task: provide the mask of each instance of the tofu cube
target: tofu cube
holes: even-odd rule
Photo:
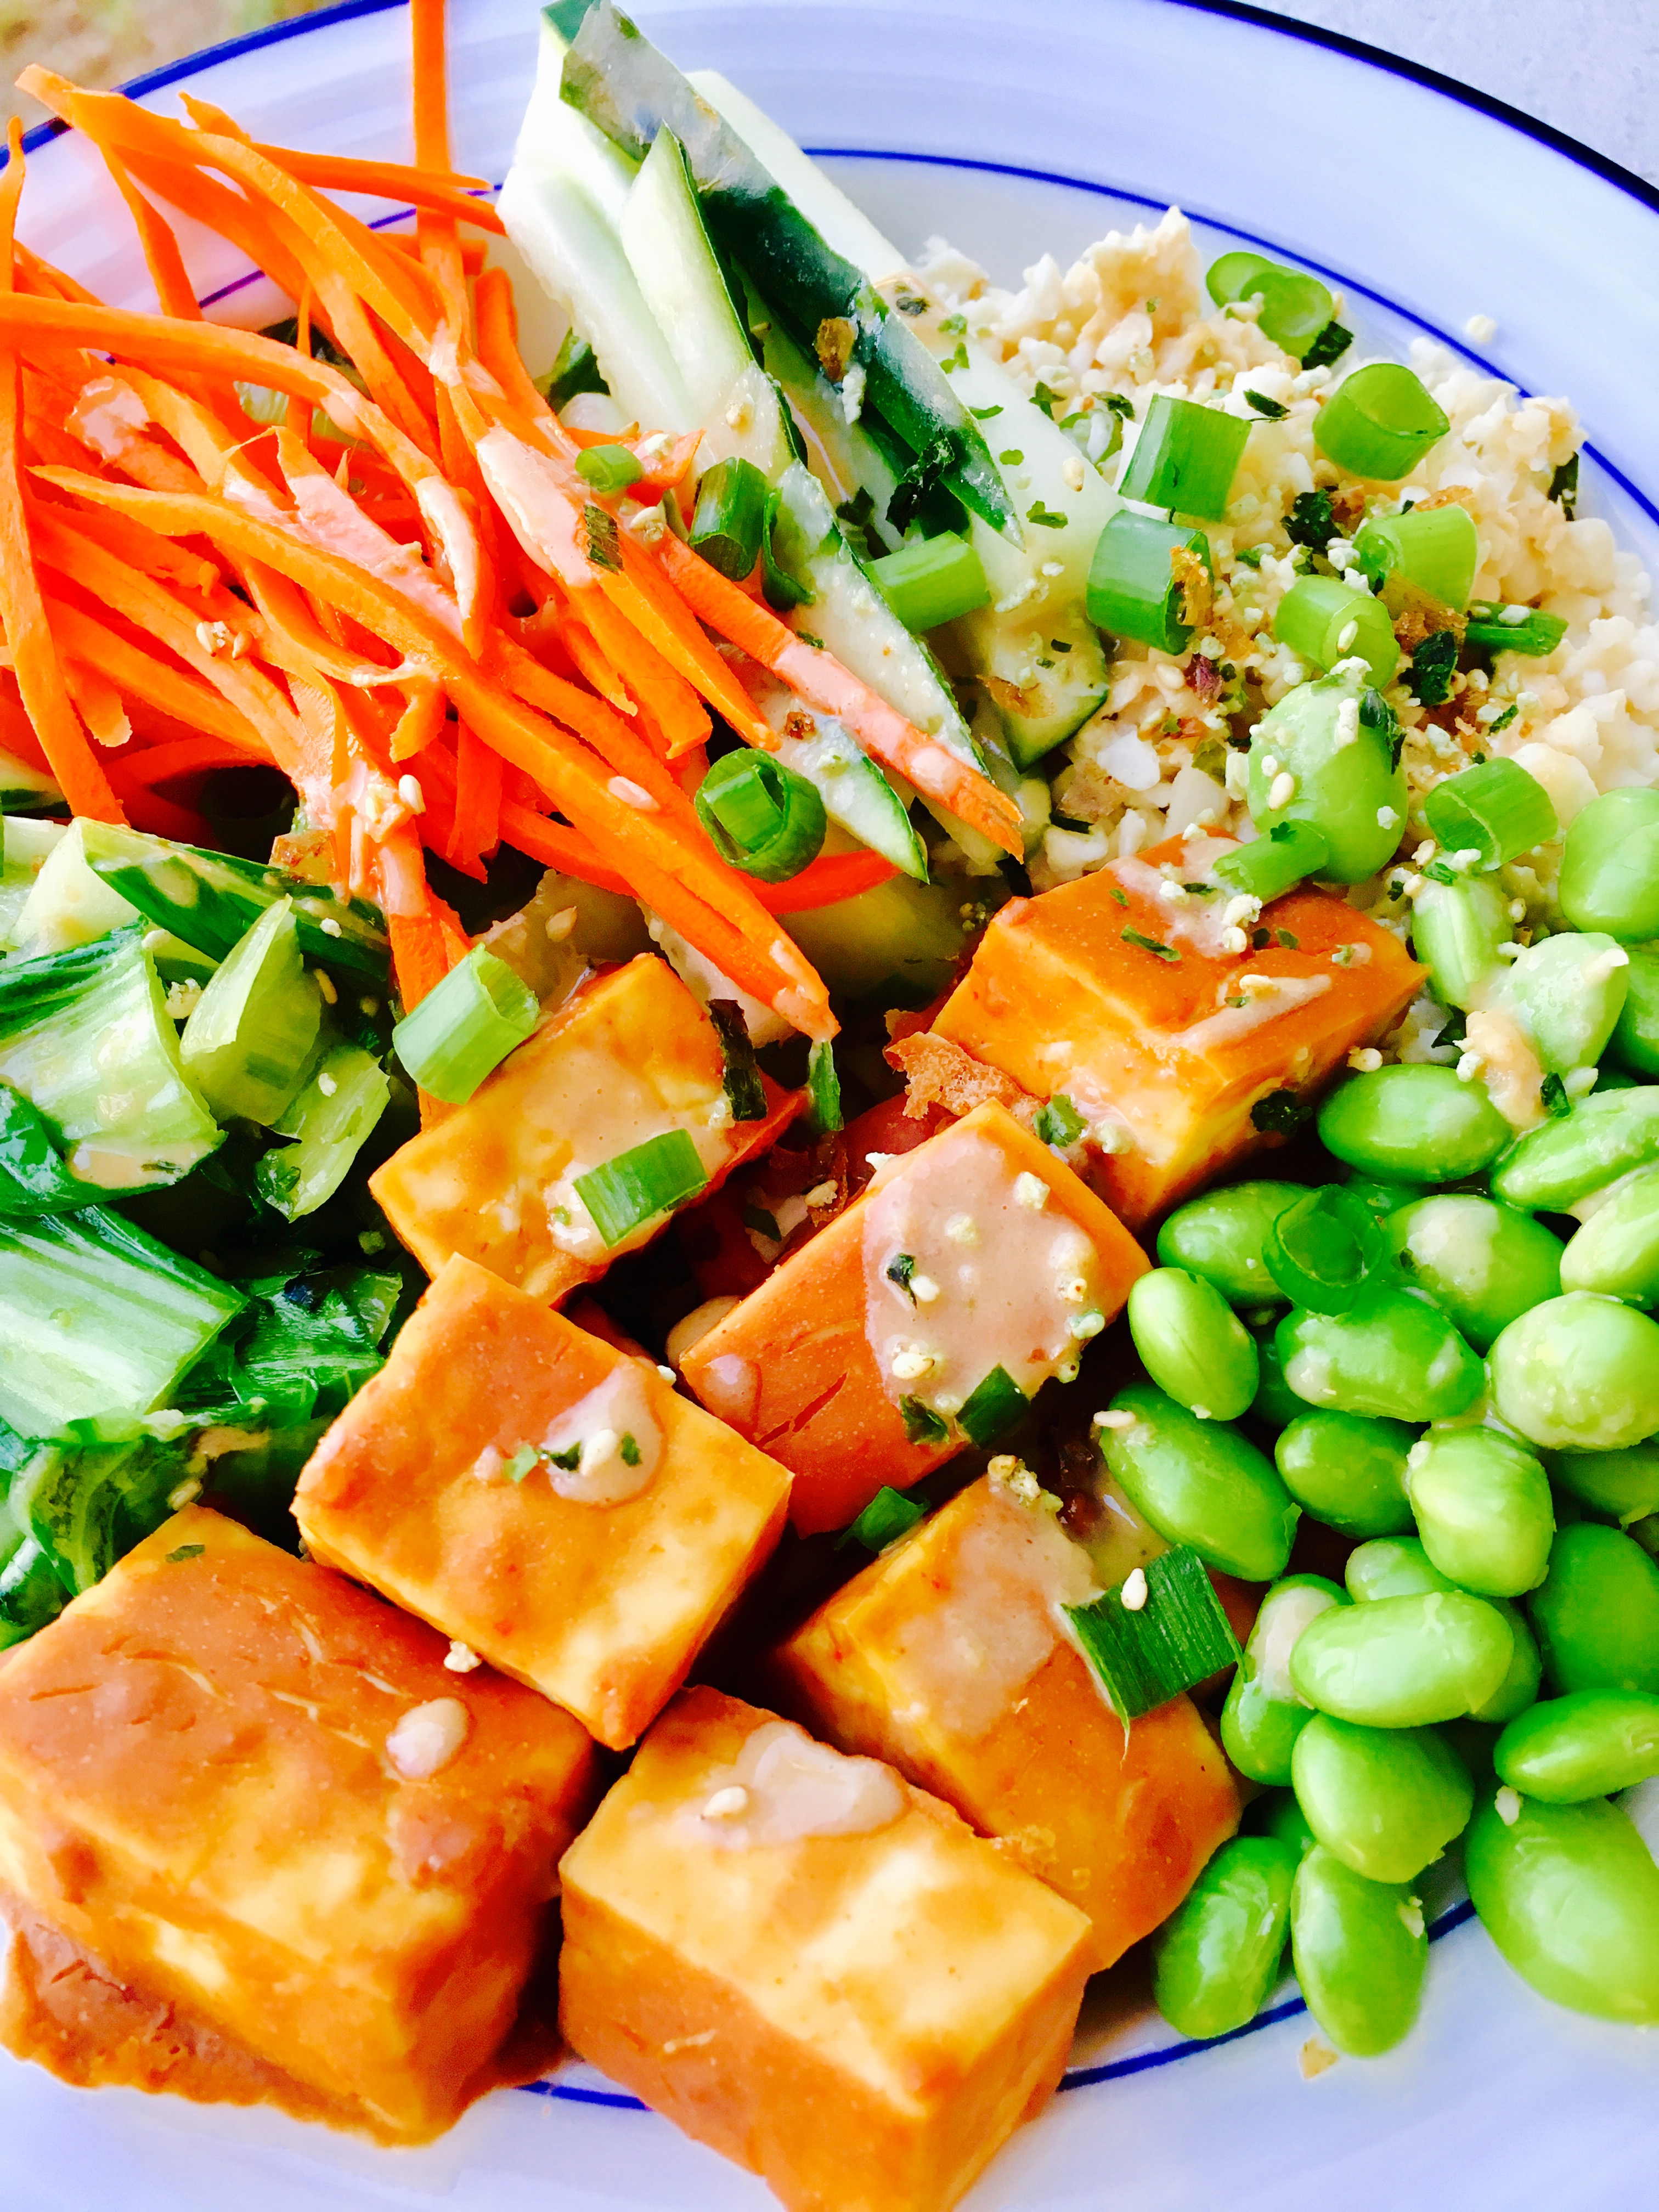
[[[880,1758],[950,1803],[975,1828],[1091,1917],[1090,1971],[1107,1968],[1174,1911],[1214,1850],[1236,1830],[1243,1807],[1228,1763],[1194,1705],[1183,1695],[1124,1728],[1067,1632],[1060,1607],[1091,1594],[1089,1561],[1049,1516],[981,1479],[834,1595],[775,1656],[771,1667],[781,1707],[847,1752]]]
[[[1304,886],[1274,902],[1254,922],[1226,924],[1229,891],[1185,892],[1235,841],[1178,838],[1029,900],[1011,900],[993,919],[967,975],[939,1012],[933,1030],[1044,1099],[1064,1093],[1091,1127],[1090,1181],[1128,1225],[1138,1229],[1231,1162],[1277,1139],[1253,1120],[1253,1110],[1275,1091],[1311,1096],[1354,1049],[1387,1033],[1427,978],[1395,938],[1334,893]],[[1228,930],[1242,928],[1248,950],[1227,951]]]
[[[661,1212],[609,1244],[575,1186],[580,1177],[657,1137],[684,1131],[711,1189],[742,1159],[770,1146],[796,1114],[799,1098],[763,1079],[769,1111],[764,1120],[733,1123],[720,1039],[705,1010],[664,960],[645,953],[577,992],[501,1065],[467,1103],[403,1146],[370,1177],[370,1188],[404,1242],[434,1276],[453,1254],[463,1254],[536,1297],[555,1304],[579,1285],[599,1278],[616,1255],[648,1241],[669,1217]]]
[[[776,1544],[791,1485],[787,1470],[674,1391],[653,1363],[616,1349],[466,1258],[448,1261],[398,1337],[386,1365],[355,1398],[319,1443],[299,1484],[294,1510],[313,1557],[351,1574],[573,1712],[592,1735],[614,1748],[631,1744],[679,1686],[701,1647]]]
[[[0,1890],[21,1933],[0,2038],[73,2081],[173,2088],[198,2100],[264,2101],[396,2144],[430,2139],[511,2069],[502,2054],[544,1933],[558,1860],[592,1799],[595,1753],[582,1729],[556,1706],[496,1674],[447,1672],[443,1639],[325,1568],[295,1559],[213,1512],[186,1508],[0,1667]]]
[[[860,1197],[792,1255],[685,1355],[681,1373],[705,1405],[783,1463],[795,1477],[789,1517],[804,1534],[848,1523],[884,1486],[905,1488],[972,1441],[989,1442],[975,1393],[998,1376],[1029,1396],[1051,1375],[1071,1380],[1082,1345],[1115,1318],[1148,1262],[1121,1224],[1063,1160],[995,1103],[987,1103],[882,1168]]]
[[[848,1759],[765,1712],[704,1687],[672,1705],[564,1861],[560,2026],[574,2049],[693,2136],[759,2173],[792,2212],[938,2212],[955,2201],[1014,2128],[1044,2102],[1062,2072],[1086,1973],[1086,1918],[971,1832],[951,1810],[872,1761]]]

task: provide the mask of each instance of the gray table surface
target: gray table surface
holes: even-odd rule
[[[1651,183],[1659,184],[1659,0],[1279,0],[1273,12],[1346,34],[1479,88],[1567,133]]]

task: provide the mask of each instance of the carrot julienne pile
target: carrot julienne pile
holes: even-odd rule
[[[216,765],[274,764],[331,837],[336,879],[386,909],[400,999],[411,1007],[467,950],[467,937],[427,881],[427,853],[478,878],[502,842],[581,879],[638,896],[744,989],[814,1039],[836,1028],[821,980],[774,918],[867,890],[893,871],[872,852],[825,854],[785,884],[760,885],[720,858],[692,807],[715,711],[750,744],[776,744],[721,647],[740,647],[817,709],[842,716],[871,753],[1017,854],[1012,804],[773,615],[755,590],[722,578],[663,527],[656,502],[694,472],[696,441],[629,438],[647,471],[623,496],[599,496],[575,469],[586,437],[560,424],[520,359],[510,284],[469,235],[501,232],[481,181],[451,168],[442,0],[412,0],[415,164],[410,167],[256,144],[223,111],[187,95],[183,123],[33,67],[18,82],[96,145],[132,217],[161,312],[112,309],[13,238],[25,161],[15,126],[0,190],[0,596],[6,740],[54,776],[74,812],[199,838],[200,821],[162,787]],[[204,320],[166,210],[186,208],[262,269],[295,303],[295,345]],[[329,191],[382,197],[416,210],[413,237],[374,231]],[[272,426],[247,411],[246,388],[285,396],[288,421]],[[316,356],[319,335],[352,361],[361,384]]]

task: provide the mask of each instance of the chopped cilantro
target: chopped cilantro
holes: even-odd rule
[[[907,1253],[900,1253],[894,1256],[884,1271],[887,1279],[896,1284],[909,1299],[913,1305],[916,1303],[912,1281],[917,1266],[914,1256]]]
[[[1428,865],[1423,872],[1426,878],[1438,884],[1449,886],[1455,884],[1458,880],[1456,874],[1445,862],[1436,860]]]
[[[947,373],[969,367],[969,360],[964,340],[959,339],[954,351],[941,361],[940,367]]]
[[[1278,945],[1281,949],[1299,950],[1299,939],[1293,933],[1281,928],[1276,928],[1273,933]]]
[[[1127,906],[1127,901],[1126,892],[1120,888],[1114,886],[1109,888],[1109,896],[1121,906]]]
[[[1251,1110],[1252,1125],[1261,1133],[1289,1135],[1307,1118],[1311,1109],[1292,1090],[1281,1089],[1267,1094],[1256,1101]]]
[[[1551,1072],[1544,1077],[1540,1091],[1541,1103],[1553,1117],[1564,1118],[1571,1115],[1573,1108],[1561,1077],[1558,1073]]]
[[[1053,1096],[1033,1118],[1033,1131],[1043,1144],[1061,1151],[1076,1143],[1085,1132],[1086,1122],[1068,1097],[1062,1093]]]
[[[1559,506],[1567,520],[1573,520],[1579,485],[1579,456],[1576,453],[1553,472],[1547,493],[1548,499]]]
[[[970,407],[968,411],[976,419],[983,421],[994,417],[1003,411],[1000,404],[995,404],[987,407]]]
[[[819,636],[806,631],[803,629],[797,629],[796,635],[799,641],[816,649],[822,651],[825,649],[823,639]]]
[[[1062,396],[1042,381],[1039,380],[1032,395],[1035,404],[1054,419],[1056,407],[1063,405]]]
[[[1267,927],[1257,927],[1252,933],[1252,949],[1257,951],[1265,949],[1272,943],[1272,933]]]
[[[1451,683],[1458,656],[1458,641],[1455,633],[1449,629],[1432,632],[1418,644],[1413,654],[1408,681],[1419,703],[1429,707],[1443,703],[1450,696]]]
[[[908,1440],[912,1443],[930,1444],[945,1442],[949,1433],[945,1422],[918,1397],[908,1395],[899,1400],[899,1409]]]
[[[1035,525],[1053,529],[1060,529],[1066,526],[1068,519],[1065,514],[1046,508],[1040,499],[1028,511],[1026,519]]]
[[[1133,401],[1126,395],[1115,392],[1107,392],[1100,395],[1100,404],[1124,420],[1135,420],[1135,412]]]
[[[1131,927],[1124,928],[1121,934],[1123,939],[1168,962],[1177,962],[1180,957],[1178,951],[1173,947],[1143,933]]]
[[[1488,733],[1494,735],[1506,728],[1516,719],[1519,710],[1518,704],[1511,702],[1488,726]],[[1484,761],[1484,756],[1479,754],[1475,756],[1477,763]]]
[[[1330,366],[1346,352],[1352,341],[1352,334],[1333,318],[1316,337],[1302,358],[1303,368]]]
[[[205,1547],[200,1543],[182,1545],[165,1555],[167,1564],[181,1563],[203,1555]]]
[[[1284,525],[1291,542],[1320,550],[1336,532],[1336,524],[1329,494],[1322,489],[1296,495]]]
[[[1243,396],[1250,406],[1260,415],[1267,419],[1282,419],[1287,416],[1289,410],[1287,407],[1254,389],[1247,388]]]
[[[574,1472],[580,1467],[582,1448],[582,1443],[579,1440],[563,1451],[546,1455],[549,1464],[565,1472]],[[520,1479],[515,1474],[514,1480]]]
[[[618,1449],[619,1455],[623,1464],[630,1468],[638,1467],[641,1463],[642,1453],[638,1442],[631,1432],[625,1432],[621,1439]]]
[[[1259,544],[1237,549],[1234,556],[1235,563],[1254,569],[1260,569],[1265,549]]]

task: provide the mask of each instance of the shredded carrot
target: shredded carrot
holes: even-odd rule
[[[47,592],[44,601],[50,626],[62,652],[102,675],[121,693],[209,736],[246,761],[263,762],[270,756],[257,729],[233,704],[193,674],[162,662],[79,606]]]
[[[407,702],[391,739],[389,747],[390,759],[395,763],[422,756],[446,726],[447,701],[441,686],[428,680],[413,681],[406,695]]]
[[[498,236],[505,234],[505,227],[489,201],[477,196],[491,189],[488,180],[453,173],[286,148],[253,141],[255,149],[315,191],[342,191],[404,203],[416,210],[441,214]]]
[[[203,737],[149,745],[132,750],[123,763],[134,781],[149,787],[183,775],[224,766],[247,766],[247,755],[213,738]]]
[[[412,100],[415,155],[416,166],[426,171],[447,171],[450,166],[445,0],[410,0],[412,56]]]
[[[501,811],[504,839],[517,850],[596,887],[629,896],[633,888],[623,877],[605,865],[586,837],[563,824],[550,821],[522,805],[507,800]]]
[[[458,725],[455,751],[457,793],[450,845],[446,855],[452,864],[478,880],[486,880],[485,860],[499,846],[502,764],[500,757],[463,722]]]
[[[582,617],[600,653],[617,673],[625,689],[648,713],[663,732],[669,757],[707,742],[713,728],[708,712],[690,684],[662,658],[606,596],[587,594]]]
[[[476,279],[474,293],[477,349],[480,361],[516,409],[535,420],[553,411],[532,380],[519,352],[517,319],[511,281],[505,269],[485,268]]]
[[[132,726],[118,690],[96,667],[66,658],[62,660],[65,679],[71,696],[95,742],[107,751],[125,747],[132,736]]]
[[[860,851],[830,855],[821,855],[796,876],[777,884],[757,884],[757,895],[771,914],[781,915],[835,904],[878,886],[898,872],[892,864],[872,851]]]

